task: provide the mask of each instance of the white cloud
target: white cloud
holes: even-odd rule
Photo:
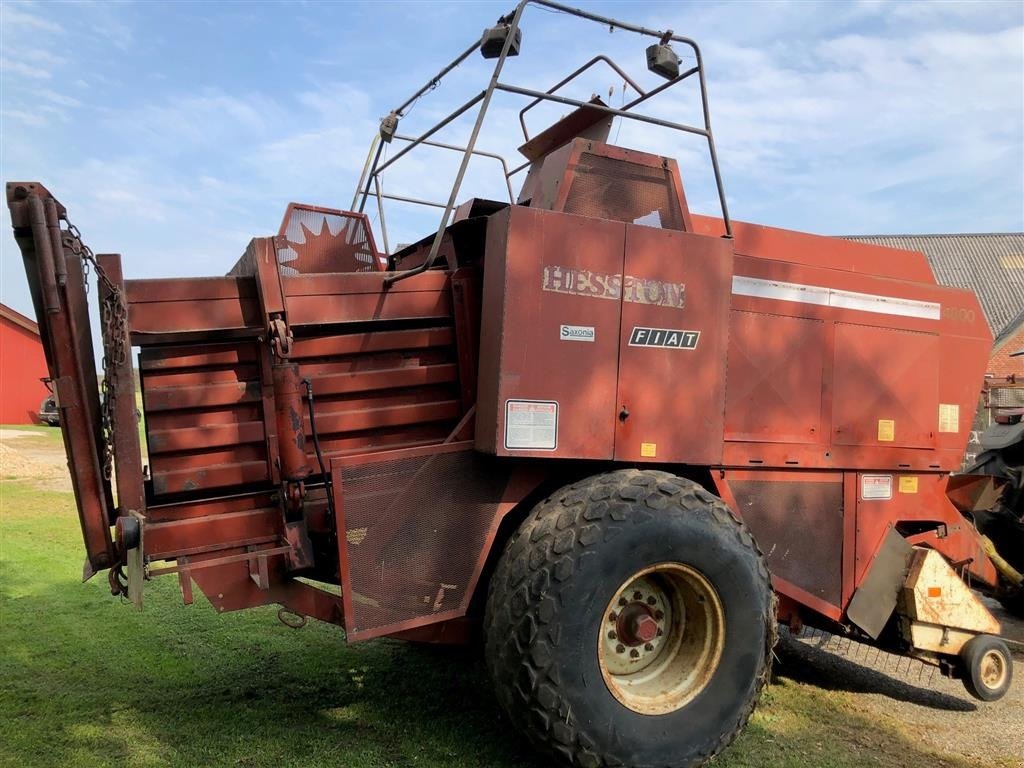
[[[52,75],[51,71],[39,66],[35,66],[18,61],[11,60],[3,57],[0,61],[0,71],[7,75],[17,75],[32,79],[50,79]]]
[[[22,10],[22,8],[31,6],[18,6],[6,1],[0,8],[0,17],[11,35],[30,30],[54,34],[62,34],[64,30],[60,24],[48,18]],[[52,5],[48,10],[52,13],[54,8]]]

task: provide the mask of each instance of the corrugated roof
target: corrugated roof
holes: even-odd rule
[[[1009,326],[1024,308],[1024,233],[981,233],[975,234],[890,235],[852,236],[843,238],[886,246],[919,251],[926,256],[939,283],[946,286],[970,289],[977,295],[993,333],[996,337]]]
[[[37,324],[29,318],[4,304],[0,303],[0,317],[9,321],[25,329],[38,336],[39,334],[39,329]]]
[[[996,337],[993,344],[994,348],[998,348],[1015,333],[1018,328],[1024,325],[1024,306],[1021,311],[1013,318],[1009,322],[1000,332]]]

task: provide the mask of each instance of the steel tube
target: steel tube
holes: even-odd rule
[[[486,96],[486,90],[482,92],[458,108],[447,117],[420,136],[408,146],[389,159],[382,165],[374,169],[371,175],[376,175],[380,173],[425,140],[463,114]]]
[[[587,107],[610,114],[646,123],[674,129],[698,135],[708,137],[709,132],[703,129],[676,123],[658,118],[639,115],[623,110],[581,101],[552,94],[546,94],[533,90],[502,83],[497,83],[496,90],[528,96],[539,96],[543,98],[576,107]]]
[[[524,0],[517,7],[509,25],[509,29],[500,55],[497,60],[491,79],[483,96],[482,102],[453,187],[444,213],[438,228],[428,257],[421,266],[407,272],[386,279],[386,285],[391,285],[396,281],[428,270],[433,264],[439,251],[441,241],[459,192],[491,99],[498,83],[498,79],[517,31],[521,16],[528,0]]]
[[[589,61],[547,90],[548,95],[553,93],[599,61],[604,61],[613,69],[641,96],[647,93],[637,84],[616,64],[607,56],[600,54]],[[529,136],[525,122],[525,113],[543,101],[543,99],[538,98],[519,111],[519,119],[525,140],[529,141]]]
[[[505,158],[498,154],[480,150],[474,150],[471,154],[484,157],[492,158],[500,162],[505,173],[506,184],[507,184],[510,202],[514,204],[514,193],[512,189],[511,184],[507,179],[511,175],[508,171],[508,167]],[[464,152],[466,147],[434,141],[425,140],[420,142],[422,145],[446,149],[454,151]],[[395,139],[406,141],[414,141],[414,138],[396,134]]]
[[[470,55],[480,47],[480,41],[478,40],[441,70],[430,80],[396,109],[392,111],[403,117],[403,110],[425,93],[437,86],[442,78],[465,60]]]

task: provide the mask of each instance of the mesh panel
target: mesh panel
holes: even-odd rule
[[[733,480],[729,482],[737,502],[740,514],[753,533],[761,550],[766,553],[768,567],[772,573],[835,606],[840,606],[843,527],[843,504],[842,481],[828,482],[800,482],[749,480],[741,481]]]
[[[683,230],[683,222],[671,175],[668,169],[648,166],[589,153],[583,153],[576,167],[564,211],[578,215],[640,224],[667,229]]]
[[[282,236],[288,243],[277,251],[282,276],[315,273],[377,271],[377,257],[367,232],[367,225],[364,217],[357,214],[327,212],[294,206],[282,229]]]
[[[989,405],[993,408],[1017,408],[1024,407],[1024,387],[994,387],[990,389],[989,400]]]
[[[468,600],[468,589],[508,479],[505,469],[494,460],[470,450],[430,454],[342,468],[341,496],[349,567],[347,586],[351,591],[351,613],[345,619],[351,639],[364,639],[464,614]]]

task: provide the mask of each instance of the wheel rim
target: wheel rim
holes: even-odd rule
[[[717,592],[707,579],[695,569],[680,563],[662,563],[636,572],[616,591],[602,616],[598,644],[599,665],[607,687],[619,702],[635,712],[650,715],[666,714],[682,708],[701,692],[711,679],[721,659],[725,634],[724,610]]]
[[[1002,654],[995,650],[990,650],[983,655],[980,665],[980,679],[983,685],[990,691],[999,689],[1005,682],[1008,670]]]

